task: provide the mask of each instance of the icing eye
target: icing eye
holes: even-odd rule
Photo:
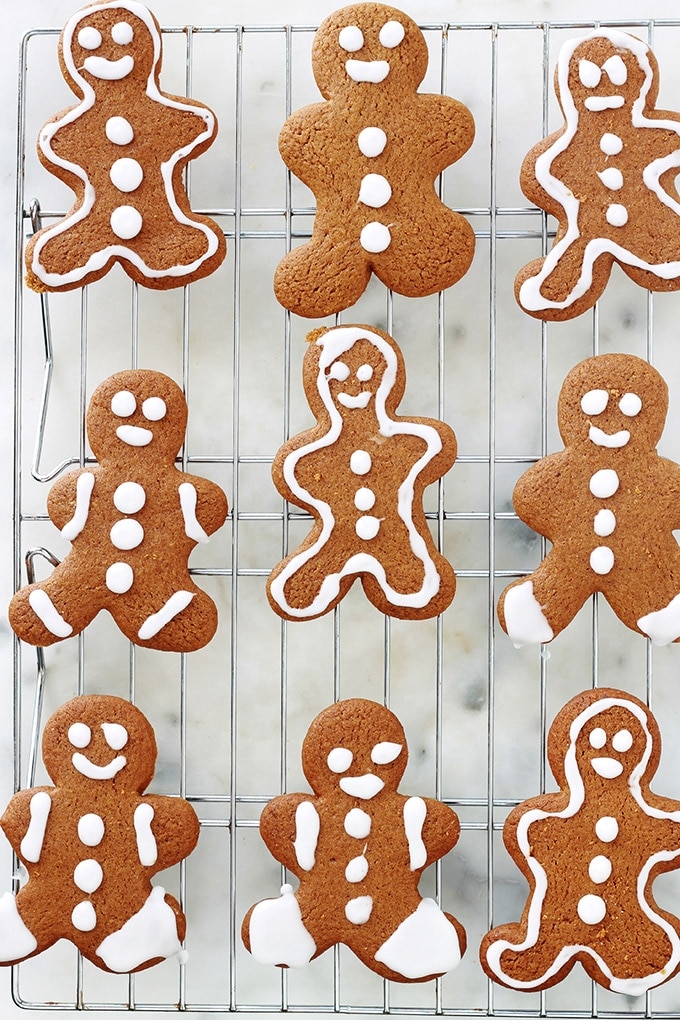
[[[605,730],[603,728],[597,727],[592,730],[589,737],[589,741],[592,747],[596,749],[601,749],[606,743],[607,738]]]
[[[154,421],[158,421],[164,418],[167,412],[167,407],[165,402],[160,397],[152,397],[145,400],[142,405],[142,413],[147,420]]]
[[[626,393],[621,399],[619,403],[619,408],[623,414],[629,417],[635,417],[640,411],[642,407],[642,401],[640,397],[633,393]]]
[[[583,59],[579,61],[579,77],[581,82],[585,87],[590,89],[594,88],[600,83],[601,75],[601,70],[599,66],[590,60]]]
[[[368,381],[372,378],[373,374],[373,369],[369,364],[364,364],[359,367],[356,374],[359,381],[364,382]]]
[[[135,412],[137,405],[134,395],[128,391],[120,391],[113,396],[111,403],[111,411],[118,417],[129,417]]]
[[[328,766],[331,771],[337,774],[345,772],[351,766],[353,759],[353,752],[347,748],[337,747],[328,753],[327,762]]]
[[[84,48],[90,50],[96,50],[102,44],[102,38],[101,34],[96,28],[89,26],[81,29],[78,34],[78,43]]]
[[[71,745],[78,748],[85,748],[90,744],[91,738],[91,730],[86,724],[79,722],[71,725],[68,731],[68,740]]]
[[[633,743],[633,736],[628,730],[622,729],[615,734],[612,740],[612,745],[615,750],[619,752],[625,752],[629,750]]]
[[[355,26],[347,26],[340,31],[338,40],[341,48],[348,52],[355,52],[361,49],[364,44],[364,38],[363,34],[359,28]]]
[[[402,42],[405,34],[405,30],[402,24],[397,21],[388,21],[381,29],[379,35],[379,40],[382,45],[387,48],[394,48]]]
[[[340,381],[344,381],[350,376],[350,369],[344,362],[337,361],[332,364],[328,373],[328,378]]]
[[[102,728],[107,743],[110,748],[114,750],[120,750],[128,743],[128,733],[125,727],[117,723],[103,723]]]
[[[119,22],[113,26],[111,33],[114,42],[120,45],[128,45],[132,40],[134,35],[134,31],[131,25],[126,22]]]
[[[598,389],[587,392],[582,398],[580,404],[582,411],[589,416],[598,415],[604,411],[608,403],[609,395],[607,390]]]
[[[393,762],[400,755],[403,745],[388,741],[378,743],[372,748],[371,755],[371,760],[378,765],[384,765]]]
[[[625,84],[627,80],[627,68],[621,56],[617,54],[607,59],[603,65],[603,69],[608,76],[612,84],[619,86]]]

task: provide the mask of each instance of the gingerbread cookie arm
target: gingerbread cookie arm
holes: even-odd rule
[[[460,823],[456,812],[441,802],[431,798],[420,798],[416,797],[407,799],[404,805],[404,816],[407,839],[411,830],[417,833],[419,820],[422,815],[421,835],[422,847],[425,855],[425,867],[447,854],[457,844],[460,833]],[[408,827],[410,813],[416,819],[412,830]]]
[[[50,787],[39,787],[18,792],[13,796],[0,820],[0,826],[3,830],[15,853],[26,863],[36,863],[39,859],[52,805]]]
[[[314,803],[314,795],[289,794],[274,798],[264,807],[260,820],[260,835],[273,856],[290,871],[298,877],[313,868],[319,831],[319,815]]]
[[[475,122],[470,110],[462,103],[451,97],[431,94],[417,96],[420,107],[420,118],[425,127],[425,131],[422,146],[423,153],[430,161],[430,168],[436,176],[466,153],[473,143],[475,135]]]
[[[141,865],[150,869],[150,874],[154,874],[176,864],[188,856],[197,844],[200,828],[196,813],[187,800],[179,798],[156,795],[147,795],[137,806],[134,813],[134,827],[139,860]]]
[[[84,468],[79,471],[72,471],[57,481],[48,492],[47,507],[49,517],[65,538],[72,542],[86,525],[90,510],[90,503],[94,491],[97,475],[97,469]]]
[[[217,484],[199,476],[185,474],[178,487],[180,507],[185,523],[185,531],[188,537],[197,542],[203,543],[223,525],[228,513],[228,506],[225,494]]]

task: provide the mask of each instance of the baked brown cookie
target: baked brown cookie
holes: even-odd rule
[[[501,624],[517,646],[549,641],[568,624],[590,595],[601,591],[621,621],[661,646],[680,639],[680,550],[672,531],[680,527],[680,465],[659,456],[655,448],[662,435],[667,409],[667,385],[651,364],[631,355],[605,354],[581,361],[566,377],[558,399],[558,422],[565,449],[542,459],[519,478],[512,497],[519,519],[552,542],[552,549],[528,579],[520,578],[504,590],[497,609]]]
[[[350,5],[330,15],[321,25],[312,44],[312,69],[324,101],[297,111],[283,124],[278,146],[286,164],[313,192],[317,201],[312,240],[288,253],[275,271],[274,290],[281,305],[304,317],[324,317],[351,306],[365,290],[372,272],[390,289],[410,297],[424,296],[451,286],[467,272],[474,253],[474,232],[464,217],[442,204],[433,186],[438,175],[467,151],[474,137],[474,123],[468,108],[450,97],[415,92],[426,73],[428,58],[426,40],[413,20],[396,8],[373,2]]]
[[[673,977],[680,966],[680,919],[657,905],[651,887],[658,874],[680,868],[680,802],[653,794],[648,787],[660,761],[661,741],[657,723],[648,708],[635,697],[617,690],[603,688],[584,692],[571,700],[558,714],[548,734],[548,758],[560,790],[525,801],[511,811],[503,830],[506,847],[531,886],[521,921],[496,927],[483,938],[480,955],[483,968],[491,979],[515,989],[534,992],[562,981],[578,960],[591,978],[610,990],[636,997]]]
[[[368,968],[394,981],[424,981],[452,970],[459,962],[465,947],[465,930],[452,915],[444,913],[432,899],[420,897],[418,885],[423,869],[446,854],[457,843],[460,826],[455,812],[437,800],[398,794],[397,789],[408,761],[406,738],[400,722],[390,710],[372,701],[353,699],[332,704],[313,721],[302,745],[303,770],[315,794],[290,794],[270,800],[261,815],[260,832],[272,855],[299,879],[299,889],[284,884],[280,899],[263,900],[251,907],[241,926],[245,946],[260,963],[301,968],[336,943],[346,944]]]
[[[142,646],[171,651],[192,651],[209,642],[217,627],[217,609],[212,599],[192,582],[186,561],[197,543],[206,541],[226,521],[227,501],[222,491],[214,482],[176,469],[174,461],[186,431],[187,408],[183,393],[173,380],[159,372],[135,369],[109,376],[94,392],[87,413],[88,438],[99,465],[70,472],[54,484],[48,496],[48,515],[64,537],[74,543],[71,551],[46,580],[22,587],[9,604],[9,617],[12,628],[24,640],[43,647],[81,632],[102,609],[107,609],[129,639]]]
[[[108,695],[79,696],[62,706],[47,722],[43,736],[43,760],[54,785],[32,788],[15,794],[0,821],[0,825],[29,875],[16,897],[8,892],[0,900],[0,964],[13,964],[42,952],[64,937],[73,943],[90,962],[105,970],[117,973],[137,972],[180,952],[187,922],[177,900],[150,882],[153,875],[190,855],[199,836],[199,821],[191,805],[183,798],[143,794],[154,774],[157,749],[153,729],[139,710],[127,701]]]
[[[657,60],[648,46],[635,37],[614,29],[599,29],[586,36],[568,42],[562,47],[555,74],[556,91],[565,120],[564,126],[532,148],[525,159],[520,174],[521,187],[528,199],[558,219],[557,235],[548,255],[525,266],[516,278],[515,291],[520,306],[531,315],[547,320],[564,320],[579,315],[593,305],[606,287],[614,261],[638,285],[658,292],[680,289],[680,197],[675,180],[680,166],[680,113],[655,109],[659,85]]]
[[[424,488],[444,475],[455,461],[457,440],[448,425],[435,419],[397,416],[395,412],[407,382],[401,353],[393,338],[375,328],[351,325],[312,331],[303,364],[304,389],[318,424],[291,439],[277,452],[272,469],[274,481],[282,496],[314,515],[314,526],[300,547],[273,568],[266,587],[272,609],[289,620],[313,619],[333,609],[344,596],[358,576],[368,598],[383,613],[409,619],[433,617],[446,610],[455,593],[455,575],[448,561],[436,550],[424,514],[422,502]]]
[[[213,112],[199,102],[161,92],[159,85],[162,54],[160,28],[151,12],[136,0],[99,0],[76,13],[65,26],[59,42],[59,61],[64,78],[81,101],[45,123],[38,136],[38,155],[43,166],[75,191],[76,201],[67,215],[30,238],[25,255],[28,286],[37,291],[62,291],[79,287],[103,277],[117,261],[131,278],[145,286],[160,289],[182,286],[214,272],[226,254],[224,233],[212,219],[191,210],[183,178],[186,165],[212,145],[218,128]]]

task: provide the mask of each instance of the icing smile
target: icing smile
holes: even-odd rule
[[[616,759],[609,757],[600,757],[591,759],[591,765],[595,772],[603,778],[612,779],[619,777],[623,771],[623,765]]]
[[[125,756],[119,755],[106,765],[101,766],[93,763],[82,753],[77,752],[72,755],[72,762],[77,771],[87,778],[95,780],[109,780],[114,778],[127,764],[127,760]]]
[[[381,792],[384,786],[383,780],[371,773],[362,776],[348,777],[341,778],[339,782],[340,787],[346,794],[366,800],[371,799]]]
[[[587,109],[592,112],[598,112],[610,109],[615,109],[620,108],[624,105],[625,101],[624,97],[619,95],[612,96],[594,96],[586,98],[584,104]]]
[[[365,61],[353,59],[348,59],[345,64],[347,74],[354,82],[363,82],[380,83],[385,80],[388,75],[390,70],[390,66],[388,62],[383,60],[377,60]]]
[[[102,80],[120,80],[129,75],[133,69],[134,65],[134,58],[128,54],[116,60],[109,60],[103,57],[93,56],[87,57],[84,62],[84,68],[95,77]]]
[[[138,426],[126,425],[121,425],[116,430],[116,434],[120,440],[128,445],[137,447],[146,446],[153,440],[153,433],[149,430]]]
[[[627,430],[621,430],[612,434],[607,433],[595,426],[590,425],[589,434],[590,441],[599,446],[609,448],[620,448],[626,445],[630,439],[630,432]]]
[[[338,394],[337,399],[343,406],[349,409],[360,408],[367,408],[373,393],[369,391],[364,391],[356,395],[353,395],[342,392]]]

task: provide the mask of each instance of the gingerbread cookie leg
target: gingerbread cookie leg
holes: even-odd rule
[[[217,611],[213,600],[204,592],[194,586],[190,589],[180,589],[165,597],[161,596],[162,600],[156,609],[152,604],[145,606],[141,616],[138,607],[121,604],[112,608],[112,614],[121,630],[135,643],[158,649],[173,650],[179,648],[185,651],[191,651],[203,646],[215,633],[217,626]]]
[[[449,971],[460,962],[466,946],[466,936],[463,928],[452,915],[444,913],[432,899],[424,898],[413,913],[404,920],[374,954],[374,959],[394,972],[399,979],[418,980]]]
[[[242,938],[246,948],[260,963],[289,967],[305,967],[318,952],[315,942],[303,922],[299,906],[291,885],[286,884],[281,887],[281,898],[263,900],[252,907],[244,919],[242,927]]]
[[[528,578],[515,581],[502,592],[498,605],[498,614],[501,625],[513,642],[518,647],[550,641],[566,627],[595,589],[592,580],[584,573],[571,572],[559,553],[553,548],[536,570]]]
[[[108,935],[97,948],[96,952],[109,970],[115,973],[129,973],[144,965],[173,957],[181,951],[180,938],[184,937],[185,922],[183,913],[175,898],[165,894],[165,890],[160,886],[155,886],[143,907],[126,922],[119,930]],[[181,927],[181,936],[177,931]]]
[[[96,602],[83,600],[76,618],[71,611],[71,599],[62,582],[66,572],[57,567],[46,581],[34,583],[19,590],[11,600],[8,612],[11,625],[20,636],[31,644],[46,647],[60,640],[80,633],[92,620],[100,608]]]
[[[371,275],[370,264],[357,256],[354,245],[343,233],[332,229],[287,254],[276,269],[274,279],[274,291],[280,303],[296,314],[312,318],[321,318],[335,313],[341,308],[347,308],[354,304],[365,290]]]
[[[562,317],[566,308],[570,317],[580,314],[594,305],[604,291],[610,276],[612,257],[595,242],[588,243],[583,237],[572,239],[567,237],[553,248],[546,258],[536,260],[524,267],[516,281],[516,293],[518,302],[528,312],[539,312],[544,318]],[[597,272],[594,271],[597,262]]]

